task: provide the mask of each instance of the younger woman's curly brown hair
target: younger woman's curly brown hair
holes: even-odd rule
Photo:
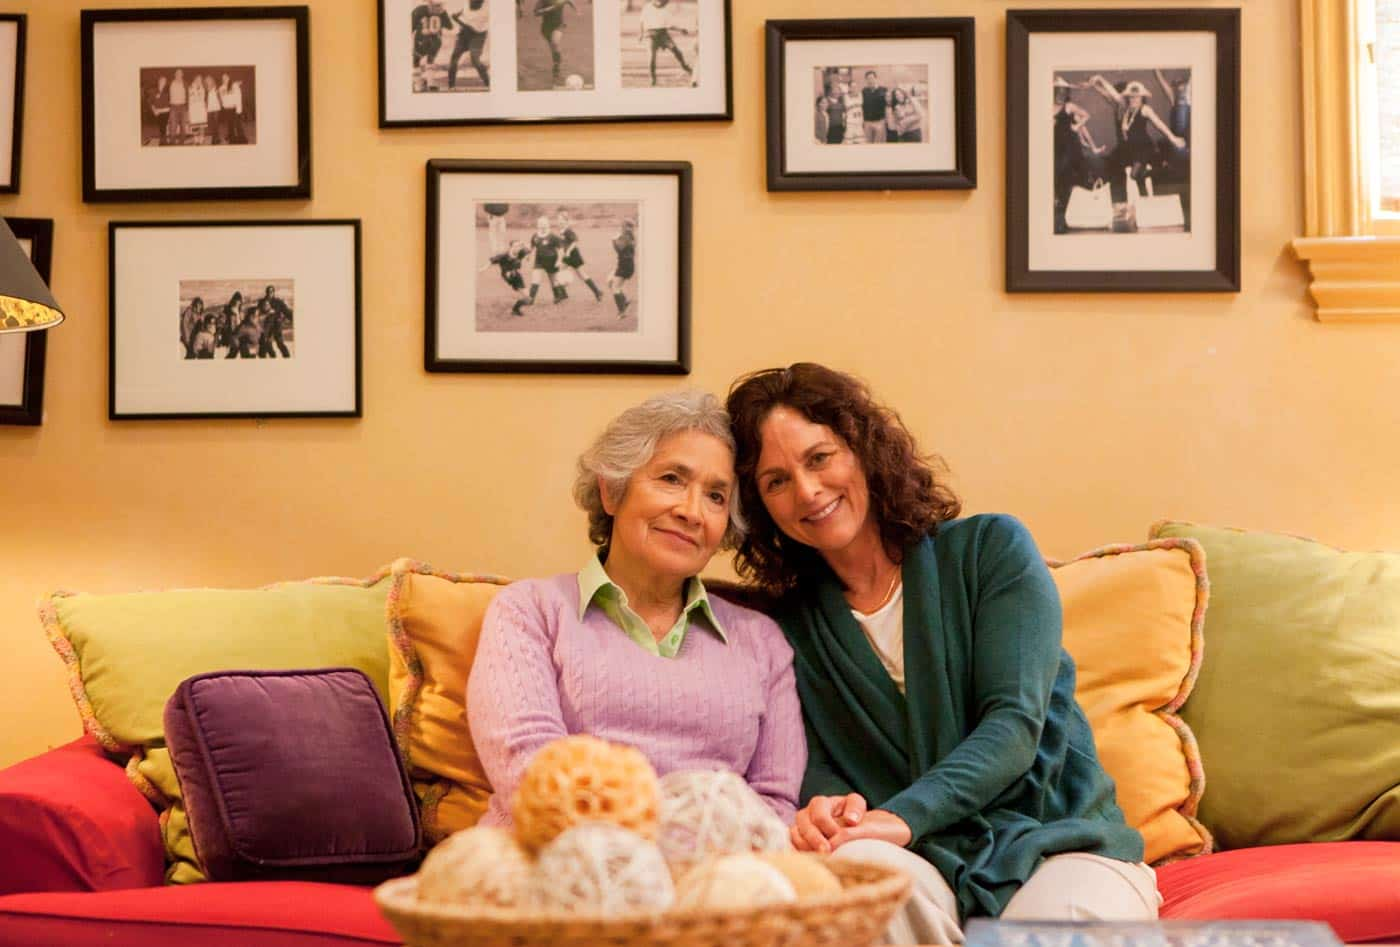
[[[905,548],[961,512],[960,499],[935,475],[945,467],[937,456],[920,454],[911,434],[894,411],[875,401],[866,383],[852,376],[814,363],[796,363],[787,368],[766,369],[743,376],[734,383],[726,400],[736,441],[736,467],[742,504],[749,518],[749,532],[737,548],[737,571],[772,593],[782,594],[826,571],[817,551],[782,534],[763,504],[755,476],[761,448],[761,426],[772,410],[783,405],[830,429],[853,451],[867,479],[871,506],[887,551],[898,562]]]

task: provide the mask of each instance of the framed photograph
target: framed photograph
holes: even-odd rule
[[[976,187],[974,22],[973,18],[927,18],[771,20],[766,23],[767,179],[769,191],[822,190],[964,189]]]
[[[1006,287],[1008,291],[1170,292],[1240,290],[1240,16],[1238,8],[1127,10],[1045,10],[1008,12]]]
[[[361,417],[361,241],[359,220],[253,221],[113,222],[109,225],[109,417],[115,419],[326,417]]]
[[[581,162],[430,160],[427,169],[427,242],[425,368],[431,372],[533,372],[685,374],[689,372],[691,164],[684,162]]]
[[[378,0],[380,127],[494,124],[526,122],[586,122],[732,120],[731,0],[401,0]]]
[[[47,329],[38,331],[0,334],[0,424],[25,425],[38,425],[42,423],[43,394]],[[45,282],[49,281],[52,255],[53,219],[6,217],[5,221]]]
[[[82,10],[81,17],[83,121],[83,199],[88,202],[214,199],[306,198],[311,196],[311,169],[308,7],[302,6]]]
[[[24,81],[27,20],[25,14],[0,14],[0,193],[14,193],[19,192],[23,115]]]

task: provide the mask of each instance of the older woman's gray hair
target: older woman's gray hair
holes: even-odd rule
[[[693,431],[711,435],[726,445],[732,454],[735,447],[728,414],[716,396],[707,392],[686,389],[662,393],[626,410],[613,420],[577,460],[578,472],[573,491],[575,501],[589,516],[589,539],[599,547],[610,542],[613,518],[604,508],[600,480],[606,484],[609,496],[620,500],[625,494],[632,476],[654,456],[658,444],[669,435]],[[724,548],[733,548],[742,537],[745,527],[739,505],[737,483],[729,502],[729,520],[722,544]]]

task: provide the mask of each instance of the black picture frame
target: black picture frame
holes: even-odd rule
[[[414,111],[399,104],[405,99],[404,81],[391,63],[399,43],[414,43],[412,32],[401,23],[389,24],[386,0],[377,0],[378,28],[378,119],[380,128],[439,127],[490,125],[732,121],[734,116],[732,13],[730,0],[704,0],[705,5],[719,9],[723,18],[721,38],[723,61],[721,69],[697,69],[702,90],[712,72],[723,82],[722,95],[711,87],[706,97],[716,99],[716,106],[687,111],[658,111],[647,106],[616,110],[633,93],[643,90],[623,88],[606,94],[597,88],[573,93],[601,100],[612,97],[615,110],[609,112],[604,101],[594,111],[578,112],[542,105],[538,108],[529,100],[539,92],[520,89],[518,75],[500,89],[508,110],[513,102],[517,108],[500,112],[466,109],[455,115],[439,109]],[[519,29],[537,33],[527,18],[517,18],[510,40],[519,43]],[[628,43],[620,42],[618,53],[620,68],[625,69],[627,55],[637,55]],[[618,6],[623,0],[586,0],[591,10],[594,4]],[[449,42],[435,56],[450,59],[454,44]],[[472,71],[466,57],[460,59],[462,71]],[[467,95],[460,104],[471,104]],[[494,30],[487,42],[495,42]],[[592,43],[595,57],[598,44]],[[631,14],[619,11],[619,17]]]
[[[312,176],[309,6],[222,6],[93,10],[81,10],[81,45],[83,196],[85,202],[299,199],[311,198]],[[283,156],[292,156],[289,164],[294,170],[276,183],[229,184],[211,180],[210,184],[163,186],[143,182],[158,178],[157,168],[135,176],[143,183],[112,186],[103,176],[105,168],[99,167],[99,152],[106,142],[100,141],[97,114],[109,111],[98,107],[97,85],[96,34],[103,25],[184,22],[207,24],[206,29],[235,28],[241,23],[283,19],[294,26],[295,63],[287,71],[295,76],[296,93],[295,142],[280,143]],[[251,108],[255,115],[259,107],[254,91]],[[228,161],[246,166],[245,155]],[[272,143],[255,140],[251,145],[255,149]],[[124,81],[108,85],[121,85],[130,95],[130,85]],[[173,68],[167,57],[159,66]],[[134,110],[141,113],[145,103],[140,101]],[[137,85],[137,92],[143,97],[146,91]],[[246,123],[239,121],[241,136]],[[240,141],[234,147],[249,147]],[[220,172],[211,172],[216,179]]]
[[[427,184],[424,366],[428,372],[636,374],[689,374],[690,368],[691,289],[692,165],[682,161],[569,161],[434,159],[427,161]],[[558,190],[600,180],[598,194],[609,194],[581,204],[633,203],[647,218],[636,223],[636,244],[643,258],[633,277],[626,277],[621,291],[634,303],[631,315],[620,311],[619,316],[636,322],[638,337],[645,339],[640,308],[657,306],[669,315],[649,324],[661,327],[658,342],[645,358],[562,356],[585,339],[611,337],[611,332],[591,332],[581,327],[565,330],[577,336],[570,344],[553,339],[554,353],[530,358],[442,351],[448,343],[442,322],[445,311],[460,312],[444,299],[452,287],[442,281],[447,273],[487,272],[454,253],[452,268],[439,266],[439,258],[448,249],[443,237],[449,214],[443,209],[445,181],[459,175],[521,176],[517,191],[528,191],[528,182],[553,176],[566,180]],[[480,249],[476,207],[502,195],[499,191],[454,200],[471,200],[472,226],[451,228],[450,234],[470,233],[473,247]],[[482,289],[471,295],[471,335],[477,340],[491,339],[492,334],[479,331]],[[660,279],[675,284],[629,298],[629,286],[656,281],[655,273],[671,274]],[[658,208],[654,187],[669,191],[668,179],[674,179],[674,207]],[[634,180],[634,197],[629,198],[603,178]],[[674,234],[661,222],[661,238],[651,238],[660,220],[667,221],[673,213]],[[675,255],[649,253],[648,246],[674,247]],[[538,198],[522,206],[562,203]],[[606,308],[615,298],[600,297],[597,304]],[[606,218],[609,227],[620,225],[617,218]],[[621,257],[611,273],[621,272]],[[539,332],[539,337],[565,334]],[[530,331],[526,322],[519,335]],[[504,274],[489,274],[494,281]]]
[[[22,150],[23,112],[25,92],[25,72],[27,29],[27,16],[23,14],[6,14],[0,14],[0,23],[14,23],[16,32],[13,114],[10,149],[10,174],[8,180],[0,179],[0,194],[19,193]]]
[[[765,27],[767,132],[767,187],[768,191],[851,190],[959,190],[977,187],[976,152],[975,20],[971,17],[943,17],[939,18],[889,18],[768,20]],[[789,43],[809,41],[850,41],[854,43],[912,39],[953,40],[951,74],[953,78],[953,164],[948,167],[890,170],[854,167],[850,170],[801,170],[791,167],[786,85]],[[919,132],[928,140],[925,120]],[[805,121],[801,116],[791,116],[793,124]]]
[[[34,426],[42,424],[45,367],[46,361],[47,329],[2,336],[25,346],[21,397],[17,404],[0,404],[0,424]],[[17,239],[30,241],[30,259],[36,270],[47,284],[50,279],[53,244],[53,220],[49,218],[6,217],[5,221]]]
[[[314,219],[248,220],[109,221],[108,272],[109,277],[108,388],[108,417],[112,420],[256,419],[293,418],[360,418],[363,414],[362,287],[362,231],[360,219]],[[121,408],[119,402],[123,368],[123,319],[133,317],[120,311],[125,293],[119,253],[122,234],[165,230],[185,233],[173,237],[168,249],[172,255],[184,248],[198,249],[196,231],[225,235],[233,228],[266,233],[250,235],[250,243],[276,273],[259,273],[242,260],[225,259],[226,273],[202,264],[196,271],[201,281],[219,280],[262,285],[268,276],[291,276],[294,282],[316,266],[328,265],[333,247],[311,245],[320,230],[329,235],[335,229],[347,230],[349,259],[337,293],[323,292],[310,303],[339,300],[350,312],[344,313],[337,338],[352,365],[335,364],[343,406],[319,409],[268,410],[264,409],[181,410]],[[305,295],[296,295],[285,325],[293,327],[292,351],[297,354],[303,345],[297,325],[306,326],[307,318],[297,314],[306,303]],[[161,398],[177,398],[163,376],[156,376]],[[140,318],[148,318],[151,307],[143,298],[135,308]],[[278,245],[275,238],[279,230],[302,230]],[[173,346],[180,339],[166,333],[155,341]],[[183,290],[165,280],[161,290]],[[171,316],[170,326],[178,325],[179,308]],[[225,352],[223,358],[234,359],[236,364],[249,357],[238,358]],[[268,390],[262,386],[250,394],[260,396]],[[303,256],[299,261],[291,259],[298,250]],[[180,359],[164,359],[166,372],[170,363]],[[162,263],[169,265],[168,256],[161,256]]]
[[[1014,292],[1239,292],[1241,283],[1239,152],[1240,148],[1240,10],[1236,8],[1177,8],[1169,9],[1079,9],[1011,10],[1007,12],[1006,291]],[[1168,270],[1031,268],[1030,98],[1030,45],[1033,34],[1159,33],[1211,33],[1214,37],[1215,106],[1214,141],[1214,258],[1210,268]]]

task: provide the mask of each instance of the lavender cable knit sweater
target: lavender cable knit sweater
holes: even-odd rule
[[[533,753],[551,740],[580,732],[633,746],[645,754],[660,775],[683,769],[726,769],[740,773],[786,823],[791,823],[806,762],[806,744],[794,680],[792,651],[774,621],[711,595],[712,610],[729,637],[727,645],[697,616],[675,658],[651,656],[593,605],[580,621],[577,573],[517,582],[498,593],[487,611],[468,686],[468,714],[475,747],[494,792],[480,825],[510,825],[509,802]]]

